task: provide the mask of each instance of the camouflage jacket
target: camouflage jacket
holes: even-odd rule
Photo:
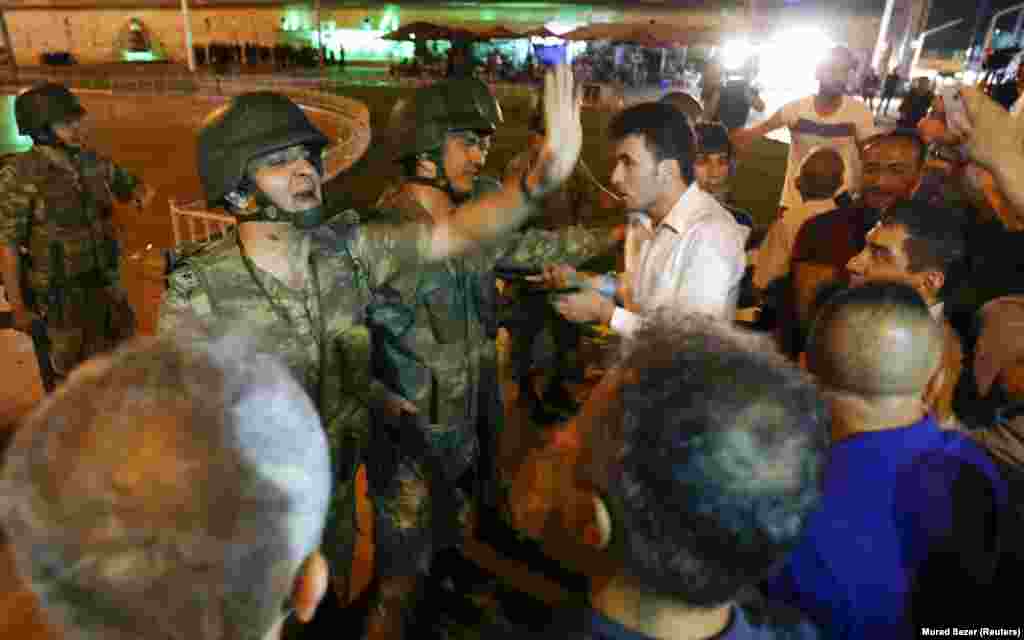
[[[347,570],[354,542],[354,476],[368,438],[369,408],[381,402],[388,391],[371,377],[371,344],[365,316],[371,288],[406,270],[402,263],[419,263],[428,243],[423,225],[354,225],[357,215],[348,211],[310,233],[310,275],[302,289],[292,288],[250,262],[252,273],[243,259],[236,232],[187,259],[171,274],[160,312],[159,325],[161,332],[196,323],[197,319],[215,333],[240,330],[254,335],[283,360],[315,401],[331,446],[335,483],[324,547],[335,573]]]
[[[9,246],[16,245],[26,250],[26,283],[33,292],[43,293],[57,280],[73,281],[76,277],[96,272],[102,273],[111,282],[117,282],[118,250],[112,219],[113,199],[127,200],[138,186],[138,179],[108,159],[84,152],[73,157],[63,150],[47,146],[37,146],[29,151],[7,157],[0,167],[0,241]]]
[[[508,234],[496,242],[480,246],[476,251],[461,257],[430,265],[425,264],[396,275],[391,283],[402,303],[413,310],[413,327],[405,337],[407,347],[429,372],[429,376],[400,380],[395,390],[418,406],[421,415],[429,416],[429,422],[463,430],[462,436],[469,439],[484,410],[490,422],[500,422],[500,407],[481,407],[481,398],[498,397],[480,387],[481,373],[496,368],[496,343],[486,335],[482,317],[494,294],[493,268],[499,262],[521,266],[539,267],[550,262],[577,264],[613,249],[607,230],[591,230],[578,226],[555,231],[532,229]],[[400,188],[391,188],[377,205],[398,219],[432,224],[430,215],[408,192]],[[477,193],[501,187],[492,181],[480,183]]]

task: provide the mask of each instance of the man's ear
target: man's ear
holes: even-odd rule
[[[666,182],[675,177],[681,176],[680,166],[678,161],[674,159],[669,159],[667,158],[659,161],[657,169],[659,181]]]
[[[295,579],[291,598],[296,617],[301,623],[307,623],[312,619],[318,606],[324,597],[328,587],[328,569],[326,561],[319,551],[314,551],[301,565]]]
[[[591,522],[585,525],[584,532],[584,538],[587,543],[597,549],[604,550],[608,548],[612,540],[612,535],[613,527],[609,510],[604,500],[599,494],[595,493],[591,497],[594,510],[594,516]]]
[[[927,270],[922,275],[924,285],[936,296],[943,287],[945,283],[946,277],[944,272],[936,270]]]

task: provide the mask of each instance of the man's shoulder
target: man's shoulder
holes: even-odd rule
[[[855,204],[843,206],[817,215],[806,221],[801,227],[796,236],[792,257],[795,260],[809,259],[816,253],[829,250],[829,242],[838,234],[856,233],[866,226],[870,226],[872,217],[875,213],[865,207]]]
[[[169,286],[179,285],[183,289],[192,289],[198,286],[199,280],[197,276],[198,271],[208,272],[217,271],[244,270],[239,246],[235,236],[231,235],[225,238],[204,244],[186,246],[179,249],[179,259],[168,277]]]
[[[742,247],[750,228],[742,224],[734,212],[709,194],[700,191],[703,200],[698,204],[698,208],[689,226],[693,230],[701,235],[710,234],[714,237],[725,239],[738,239]]]
[[[0,178],[4,188],[10,188],[14,185],[31,184],[33,180],[41,177],[46,174],[50,163],[46,156],[34,148],[23,152],[8,154],[0,157]]]

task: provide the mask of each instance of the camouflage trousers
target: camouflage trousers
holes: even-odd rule
[[[439,550],[461,544],[472,503],[465,482],[474,470],[479,452],[479,441],[473,428],[463,425],[424,424],[411,415],[396,419],[375,414],[366,464],[369,488],[374,505],[375,556],[376,572],[381,577],[425,575],[429,570],[432,556]]]
[[[123,289],[117,283],[102,287],[66,289],[59,303],[36,304],[36,309],[45,321],[50,345],[50,358],[54,372],[61,377],[65,377],[77,366],[86,360],[114,348],[121,342],[134,336],[134,314]]]

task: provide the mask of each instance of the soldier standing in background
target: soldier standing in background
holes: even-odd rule
[[[371,614],[369,631],[373,637],[402,637],[410,627],[399,613],[411,611],[435,552],[461,544],[468,522],[472,492],[478,504],[493,506],[495,438],[503,421],[503,406],[497,381],[495,265],[501,264],[538,269],[547,262],[567,260],[576,263],[611,250],[616,240],[611,233],[590,231],[578,226],[556,232],[534,229],[510,235],[499,242],[481,243],[464,257],[397,273],[375,304],[388,310],[389,327],[380,327],[381,340],[375,336],[375,369],[392,390],[416,405],[418,413],[395,420],[383,415],[374,425],[370,460],[383,460],[390,451],[397,457],[390,464],[367,469],[370,489],[374,497],[382,605]],[[432,227],[446,222],[457,203],[480,202],[489,191],[514,192],[537,168],[514,176],[503,186],[481,175],[492,135],[502,119],[500,106],[480,80],[463,78],[444,81],[420,90],[410,102],[396,104],[390,128],[400,144],[401,181],[384,192],[377,206],[403,222],[417,221]],[[545,142],[545,154],[553,141],[550,135]],[[541,199],[530,203],[539,208]]]
[[[15,116],[20,132],[33,140],[32,150],[7,157],[0,167],[0,260],[4,287],[9,298],[15,329],[32,334],[45,387],[49,391],[79,363],[116,345],[134,333],[134,317],[119,277],[119,249],[112,218],[113,200],[134,201],[141,210],[147,208],[155,194],[129,172],[86,147],[85,111],[75,96],[62,85],[46,83],[26,91],[15,99]]]

